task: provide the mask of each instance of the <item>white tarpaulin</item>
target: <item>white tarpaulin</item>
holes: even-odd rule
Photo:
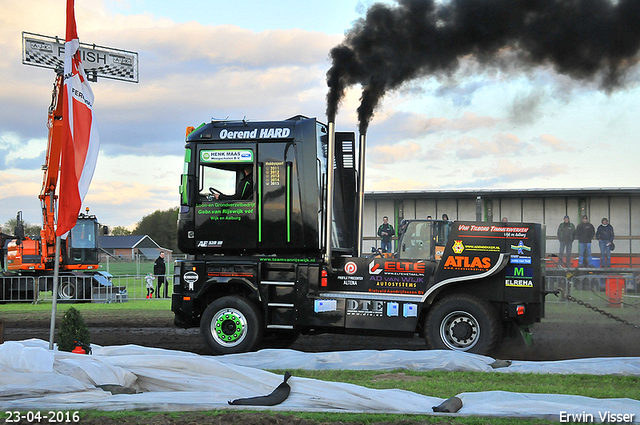
[[[93,347],[93,356],[47,350],[48,343],[39,339],[18,342],[6,342],[0,346],[0,408],[4,410],[77,410],[82,409],[123,410],[182,411],[222,409],[247,409],[247,406],[229,406],[228,400],[268,394],[282,382],[282,377],[261,369],[365,369],[386,370],[403,369],[452,371],[456,370],[537,373],[602,373],[640,375],[640,358],[610,359],[591,359],[554,362],[513,362],[510,366],[493,369],[494,358],[447,351],[360,351],[310,354],[287,350],[265,350],[255,353],[214,357],[176,351],[132,346]],[[281,404],[267,408],[272,410],[433,414],[432,408],[445,400],[400,390],[375,390],[344,383],[326,382],[293,376],[288,382],[291,387],[290,396]],[[628,399],[594,399],[581,396],[498,392],[477,392],[456,395],[464,402],[458,415],[474,415],[532,417],[559,420],[568,415],[584,415],[596,422],[602,422],[606,414],[627,415],[636,423],[640,420],[640,401]],[[105,385],[124,387],[135,394],[113,394],[97,387]]]

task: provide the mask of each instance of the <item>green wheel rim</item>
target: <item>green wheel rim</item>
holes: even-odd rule
[[[211,332],[214,340],[223,347],[233,347],[238,345],[246,338],[247,332],[247,320],[243,313],[236,309],[232,308],[223,308],[215,314],[211,323]]]

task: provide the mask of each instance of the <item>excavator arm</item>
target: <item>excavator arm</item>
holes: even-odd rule
[[[48,114],[48,141],[45,164],[43,166],[44,173],[42,187],[39,197],[41,204],[43,219],[43,226],[41,231],[42,253],[44,262],[55,257],[55,215],[57,200],[57,196],[55,192],[58,183],[61,152],[63,125],[63,74],[57,73],[52,94],[52,99]]]

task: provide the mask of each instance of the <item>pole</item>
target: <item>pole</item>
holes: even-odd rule
[[[356,257],[361,256],[362,250],[363,224],[364,184],[365,172],[366,134],[360,134],[359,158],[359,162],[358,201],[357,236],[356,242],[357,244]]]
[[[51,320],[49,342],[49,350],[53,350],[55,330],[55,324],[57,308],[57,303],[58,281],[59,272],[60,252],[61,237],[57,235],[56,239],[55,256],[55,261],[53,283],[53,292],[52,305]]]
[[[333,209],[334,193],[334,172],[335,150],[335,123],[329,121],[328,126],[327,166],[326,200],[325,223],[325,255],[324,259],[326,264],[331,268],[332,250],[331,242],[332,230]]]

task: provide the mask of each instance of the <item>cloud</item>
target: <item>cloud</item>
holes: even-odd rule
[[[47,139],[31,139],[24,142],[16,133],[10,132],[4,132],[0,134],[0,169],[4,170],[11,169],[17,169],[30,170],[40,168],[44,162],[45,154],[47,143]]]
[[[385,178],[377,177],[371,178],[367,177],[366,191],[398,191],[400,187],[404,190],[424,190],[433,187],[433,185],[425,182],[415,180],[411,178],[403,179],[396,177]]]
[[[459,158],[464,159],[469,159],[478,158],[486,156],[490,156],[494,157],[505,156],[518,153],[524,153],[528,148],[518,137],[512,134],[508,134],[498,133],[493,136],[491,142],[482,141],[474,137],[466,137],[454,142],[452,147],[455,151],[455,155]]]
[[[453,81],[448,84],[444,84],[437,88],[434,94],[439,97],[444,97],[451,98],[453,104],[457,107],[469,106],[472,102],[473,96],[477,91],[485,87],[487,83],[483,81],[473,81],[466,84],[455,84]]]
[[[423,157],[421,144],[409,142],[407,143],[403,143],[392,145],[382,145],[373,147],[369,152],[370,158],[367,159],[370,160],[374,163],[381,164],[393,164],[398,162],[413,161],[421,160]]]
[[[509,117],[509,121],[517,125],[533,124],[540,116],[539,109],[544,97],[544,92],[533,92],[526,96],[521,96],[517,97],[508,109]]]
[[[567,173],[567,168],[565,164],[549,163],[540,164],[522,163],[518,161],[501,160],[491,166],[477,169],[471,175],[478,180],[470,184],[473,187],[484,187],[488,186],[499,187],[503,187],[507,184],[521,183],[526,181],[543,180],[551,179]]]
[[[549,148],[554,151],[563,152],[576,152],[577,150],[570,144],[566,142],[561,140],[554,136],[550,134],[542,134],[534,141],[541,145]]]
[[[423,138],[428,135],[434,135],[454,133],[465,133],[481,129],[494,128],[501,120],[488,116],[481,116],[475,113],[466,111],[460,116],[456,118],[434,117],[428,115],[411,112],[393,110],[385,114],[377,114],[373,121],[369,132],[373,135],[372,139],[374,143],[378,142],[391,144],[402,140]]]

